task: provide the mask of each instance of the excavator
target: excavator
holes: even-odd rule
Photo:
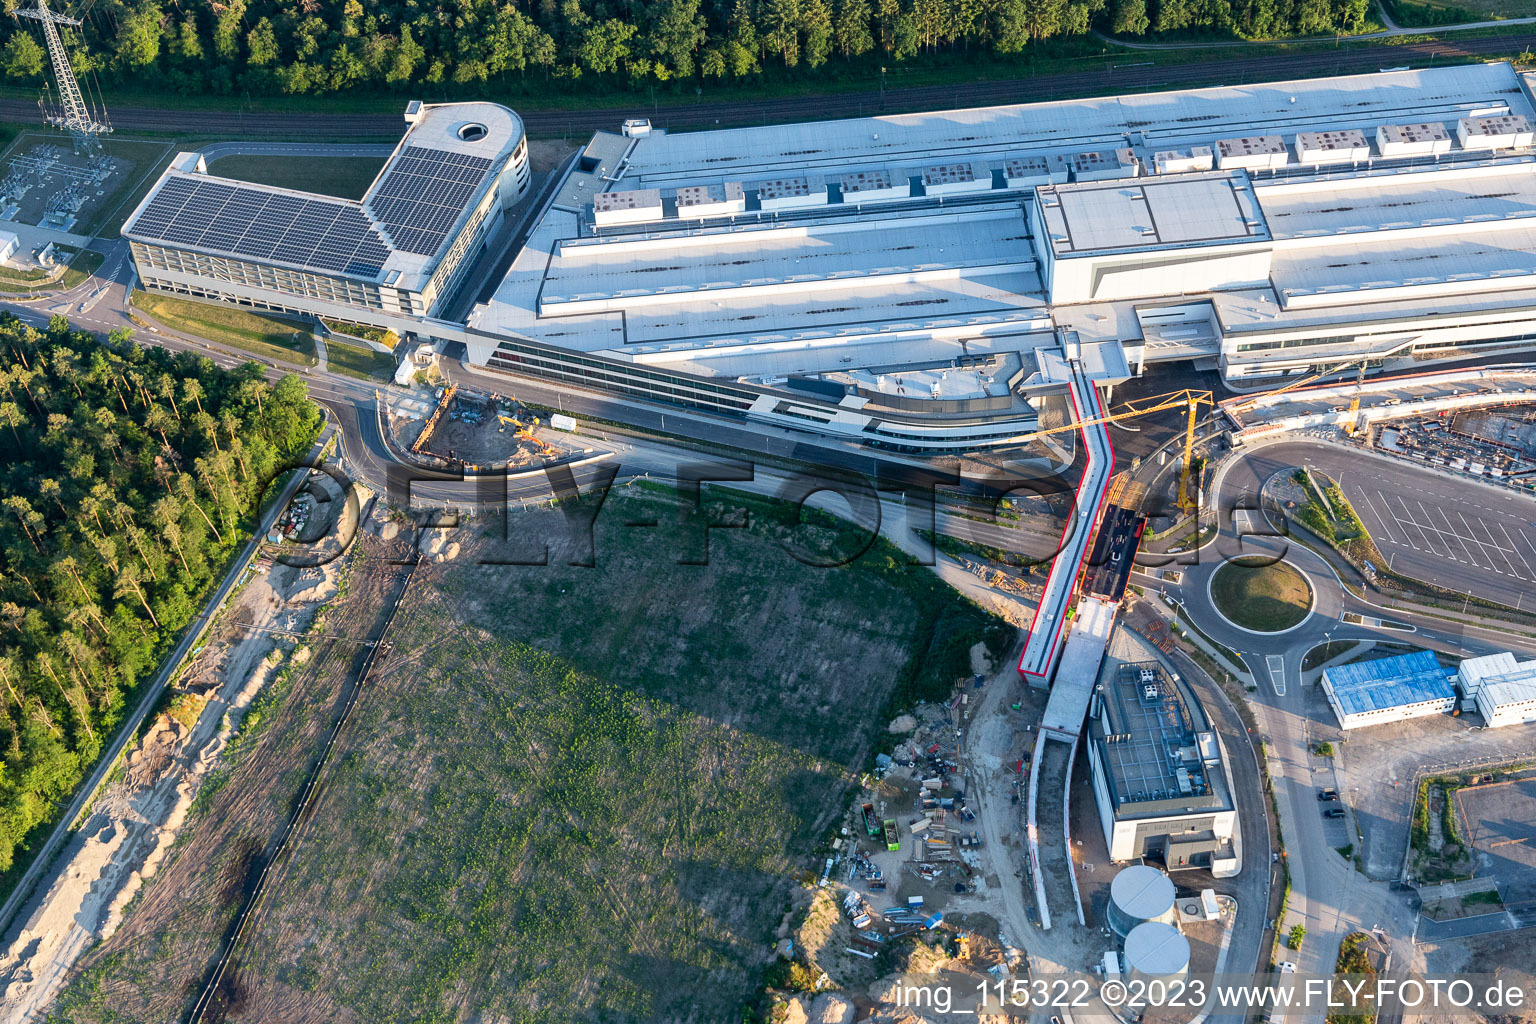
[[[559,453],[555,448],[535,436],[532,431],[539,426],[539,419],[534,416],[531,426],[526,424],[514,417],[498,413],[497,417],[502,426],[498,429],[504,431],[507,426],[514,427],[514,436],[519,440],[524,440],[533,446],[540,455],[546,458],[553,458]]]

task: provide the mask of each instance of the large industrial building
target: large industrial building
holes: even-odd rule
[[[1456,694],[1452,681],[1457,674],[1441,666],[1433,651],[1416,651],[1404,655],[1330,667],[1324,670],[1321,681],[1324,693],[1343,730],[1451,712],[1455,705]]]
[[[349,200],[213,176],[199,153],[180,153],[123,225],[141,283],[148,289],[262,308],[337,318],[409,333],[421,330],[465,280],[489,235],[530,185],[522,119],[506,108],[492,103],[423,104],[414,100],[406,109],[407,132],[361,200]]]
[[[1126,862],[1147,856],[1160,861],[1170,870],[1205,866],[1219,877],[1238,873],[1239,858],[1233,842],[1237,827],[1236,808],[1219,741],[1202,707],[1181,680],[1170,677],[1157,665],[1124,664],[1095,690],[1089,712],[1088,752],[1092,782],[1111,862]]]
[[[496,104],[412,105],[406,137],[364,199],[353,202],[213,178],[194,154],[178,158],[124,227],[146,288],[355,320],[466,348],[470,363],[899,450],[931,453],[1014,446],[1039,426],[1042,396],[1063,394],[1073,378],[1110,387],[1153,363],[1184,360],[1220,370],[1232,385],[1259,387],[1361,359],[1368,366],[1536,346],[1536,109],[1529,78],[1503,62],[1348,77],[675,134],[630,121],[621,132],[599,132],[559,171],[494,295],[459,323],[438,318],[499,214],[528,188],[521,121]]]
[[[1531,87],[1508,63],[1352,77],[681,134],[645,130],[593,136],[537,223],[493,300],[473,311],[467,343],[473,363],[604,384],[746,414],[756,420],[926,451],[1010,444],[1034,425],[1038,395],[1063,389],[1051,360],[1077,360],[1094,382],[1111,385],[1158,361],[1197,360],[1238,385],[1285,379],[1365,355],[1374,366],[1393,359],[1527,345],[1536,337],[1536,188]]]

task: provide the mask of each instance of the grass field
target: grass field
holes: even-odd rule
[[[1301,622],[1309,612],[1312,600],[1311,588],[1301,573],[1284,562],[1256,566],[1233,560],[1221,566],[1212,578],[1211,596],[1216,607],[1231,621],[1247,629],[1263,632],[1275,632],[1287,629]]]
[[[396,363],[392,356],[359,345],[343,342],[331,337],[325,342],[329,369],[334,371],[363,379],[392,380]]]
[[[311,333],[296,322],[221,305],[172,298],[135,290],[132,296],[133,306],[168,327],[265,358],[313,366],[317,361]]]
[[[528,559],[530,545],[564,536],[564,514],[555,510],[517,514],[505,543],[481,519],[448,538],[464,545],[456,560],[422,567],[390,634],[396,646],[364,690],[294,853],[270,879],[262,909],[238,955],[227,1021],[276,1022],[355,1020],[574,1022],[737,1021],[757,989],[777,926],[820,858],[897,701],[946,694],[984,638],[998,657],[1016,632],[957,597],[924,568],[907,566],[882,542],[853,567],[817,570],[794,560],[783,546],[857,546],[857,534],[814,524],[791,527],[782,506],[747,499],[753,529],[710,531],[708,565],[678,565],[680,555],[699,555],[702,520],[679,520],[675,495],[633,488],[609,497],[596,522],[594,567],[572,567],[557,547],[547,566],[476,563],[483,559]],[[155,881],[141,900],[167,912],[156,928],[130,915],[125,938],[99,950],[64,1004],[75,1021],[162,1019],[206,961],[185,954],[186,933],[204,919],[170,909],[179,897]],[[250,831],[212,806],[185,848],[203,852],[211,832]],[[209,862],[205,874],[243,877],[229,853]]]
[[[241,180],[359,200],[384,163],[384,159],[377,157],[305,157],[299,160],[288,156],[230,155],[209,163],[209,173]]]
[[[22,271],[0,266],[0,291],[17,292],[46,291],[65,291],[79,284],[99,269],[104,259],[103,253],[92,250],[80,250],[57,280],[48,280],[50,271],[40,268]]]

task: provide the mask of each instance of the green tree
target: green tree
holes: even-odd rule
[[[700,10],[700,0],[662,0],[652,6],[649,33],[652,56],[657,62],[666,66],[680,76],[692,76],[695,68],[695,55],[706,39],[706,22]]]
[[[765,0],[763,7],[763,47],[770,53],[776,56],[788,67],[796,67],[800,60],[801,0]]]
[[[9,78],[32,79],[42,74],[46,55],[44,50],[28,32],[17,30],[0,50],[0,67]]]
[[[391,84],[403,84],[411,81],[425,54],[423,47],[418,44],[409,24],[401,27],[398,45],[393,50],[385,78]]]
[[[861,56],[873,48],[874,42],[870,28],[871,12],[869,0],[839,0],[834,25],[834,38],[837,52],[846,58]]]
[[[126,12],[119,18],[117,35],[115,43],[115,58],[120,67],[129,70],[138,69],[154,64],[160,54],[162,14],[155,3],[147,3],[137,9]]]
[[[804,55],[807,66],[817,68],[826,62],[832,50],[834,33],[831,12],[826,0],[803,0],[802,17],[804,29]]]
[[[189,63],[197,63],[204,59],[205,54],[195,15],[189,12],[181,22],[174,49],[176,56]]]
[[[1116,35],[1141,35],[1145,33],[1150,23],[1147,11],[1146,0],[1114,0],[1111,7],[1110,31]]]
[[[618,71],[628,60],[632,52],[630,45],[638,30],[634,25],[616,18],[595,23],[583,34],[577,53],[581,66],[589,71],[600,74]]]
[[[275,29],[269,18],[263,17],[247,35],[248,64],[255,67],[265,67],[277,63],[280,57],[279,45]]]

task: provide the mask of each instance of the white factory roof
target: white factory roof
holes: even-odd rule
[[[1536,162],[1448,168],[1437,170],[1327,178],[1322,181],[1258,186],[1258,197],[1270,228],[1277,240],[1345,234],[1405,230],[1454,225],[1484,225],[1536,216]]]
[[[776,228],[756,225],[738,230],[680,236],[659,247],[644,240],[592,238],[569,241],[555,251],[544,273],[541,303],[545,311],[558,304],[620,297],[635,299],[777,285],[867,281],[890,275],[989,267],[1033,270],[1034,260],[1024,241],[1028,229],[1016,205],[962,212],[950,217],[925,219],[921,236],[893,239],[888,219],[879,217],[836,224]]]
[[[1266,240],[1269,235],[1245,174],[1234,172],[1212,172],[1154,178],[1040,186],[1036,190],[1054,251],[1058,257],[1109,251],[1149,248],[1178,248],[1208,244]]]
[[[1078,601],[1070,635],[1063,649],[1040,726],[1041,730],[1074,736],[1081,734],[1113,626],[1117,604],[1094,597],[1083,597]],[[1053,628],[1054,624],[1042,623],[1038,628]]]
[[[1467,117],[1536,115],[1525,81],[1506,63],[1210,89],[628,138],[600,133],[531,232],[493,299],[472,313],[472,326],[570,348],[726,377],[944,367],[976,354],[1019,352],[1027,367],[1056,342],[1058,326],[1102,347],[1142,344],[1150,359],[1209,357],[1235,336],[1345,324],[1410,331],[1415,320],[1536,302],[1536,155],[1463,151],[1389,159],[1374,153],[1378,129],[1439,137]],[[1174,171],[1108,181],[1037,183],[1046,171],[1061,178],[1077,155],[1130,150],[1145,168],[1156,152],[1274,148],[1283,155],[1301,133],[1356,133],[1372,145],[1372,159],[1333,166]],[[1044,259],[1113,261],[1122,253],[1188,254],[1191,267],[1209,254],[1256,260],[1218,291],[1202,292],[1170,261],[1165,295],[1051,305]],[[741,195],[741,207],[720,214],[593,227],[593,196],[614,190],[643,191],[673,208],[689,196]],[[1153,305],[1206,302],[1211,312],[1169,323],[1140,315]],[[907,184],[959,181],[973,175],[977,191],[935,197]],[[762,199],[803,193],[809,206],[764,211]],[[1127,372],[1125,355],[1103,353],[1103,379]],[[883,194],[884,202],[858,204],[854,182]],[[1031,238],[1030,211],[1037,206],[1045,230]],[[1002,187],[1027,166],[1034,181]],[[1023,383],[1049,383],[1043,371]]]
[[[1381,124],[1456,120],[1508,100],[1519,83],[1508,64],[1480,64],[1426,70],[1248,85],[873,117],[678,134],[656,133],[634,141],[625,176],[626,187],[672,187],[698,183],[698,179],[747,181],[785,176],[792,168],[830,174],[867,166],[911,167],[985,157],[998,159],[1049,152],[1068,155],[1124,147],[1129,135],[1158,150],[1239,137],[1323,129],[1374,128]]]
[[[1511,652],[1501,652],[1497,654],[1462,660],[1458,671],[1466,690],[1475,692],[1480,690],[1491,707],[1528,702],[1536,699],[1536,660],[1518,661]]]

